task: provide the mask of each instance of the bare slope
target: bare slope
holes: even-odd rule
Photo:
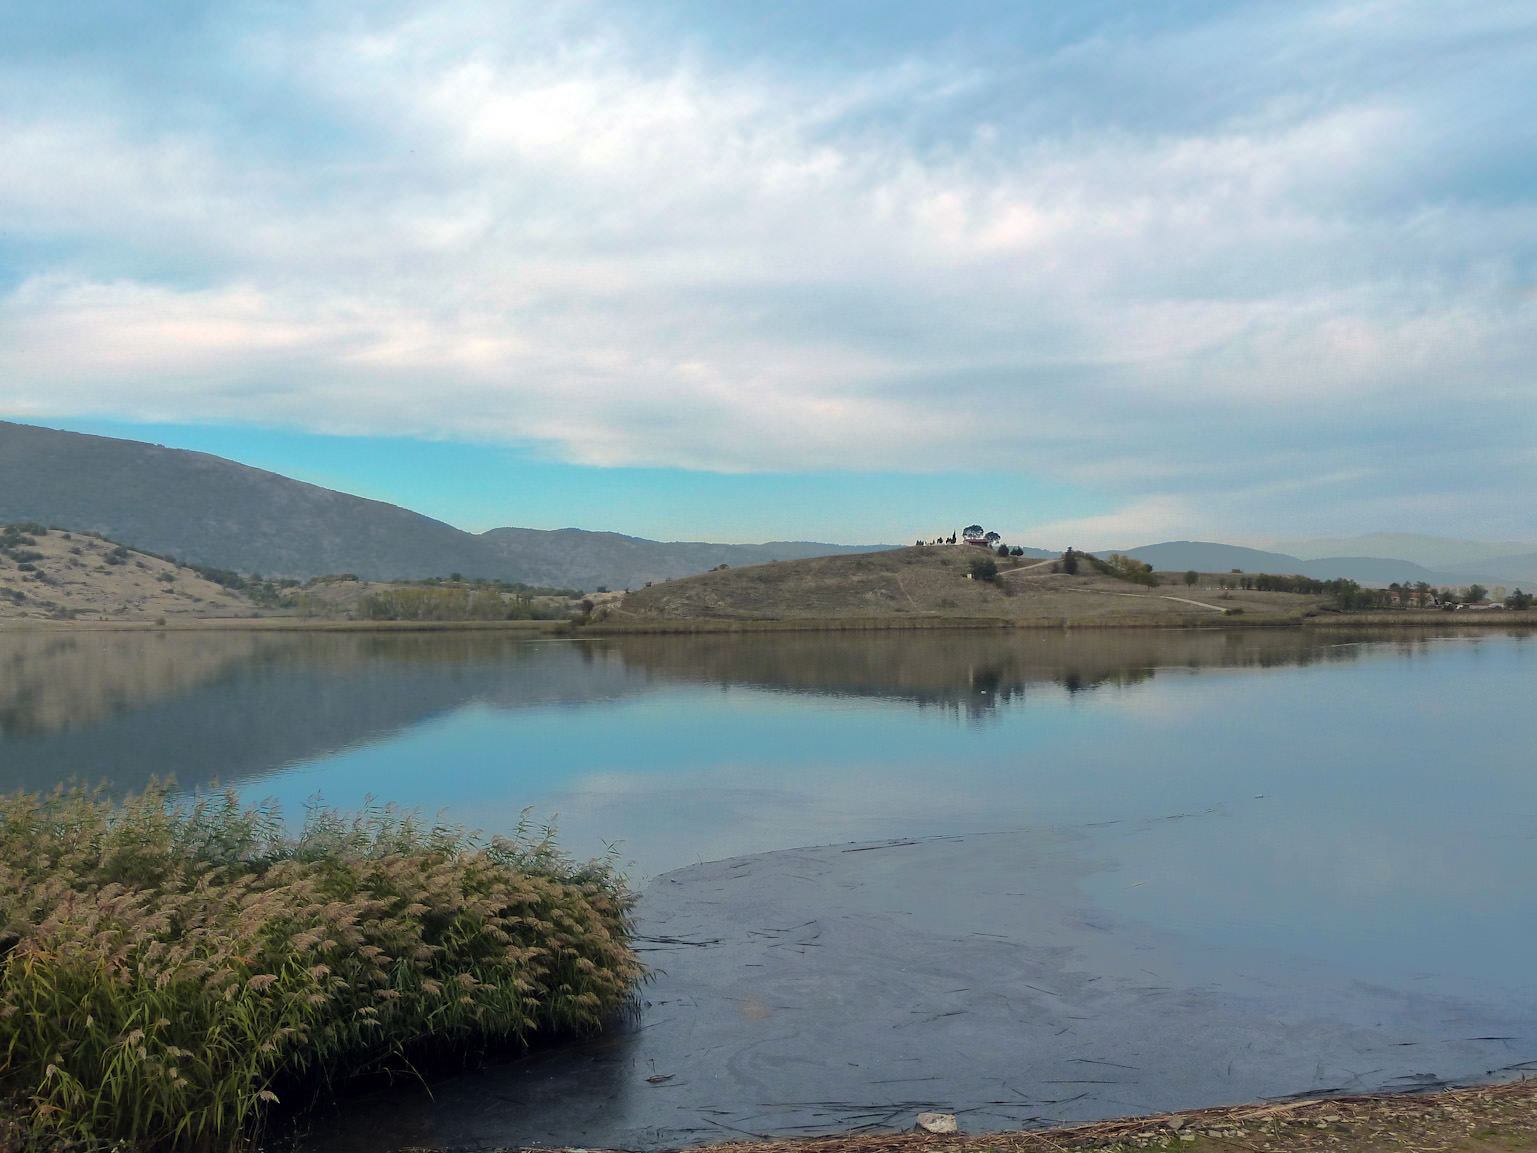
[[[612,625],[700,621],[891,620],[988,618],[1015,621],[1082,620],[1109,624],[1149,619],[1208,618],[1239,609],[1249,614],[1296,616],[1316,605],[1321,598],[1167,585],[1153,589],[1096,574],[1085,563],[1076,576],[1054,570],[1056,562],[1030,559],[996,560],[1000,574],[997,582],[969,579],[971,561],[987,558],[982,549],[959,545],[910,547],[851,557],[829,557],[723,570],[657,584],[600,607],[594,619]]]
[[[257,609],[248,597],[206,579],[188,568],[89,535],[33,526],[24,531],[0,531],[0,621],[72,619],[134,621],[253,616]]]

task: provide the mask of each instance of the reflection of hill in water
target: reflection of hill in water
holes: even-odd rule
[[[508,709],[607,702],[668,683],[733,684],[794,693],[875,697],[960,709],[978,717],[1040,684],[1057,683],[1072,691],[1138,683],[1163,668],[1251,668],[1351,659],[1359,650],[1347,641],[1372,638],[1282,630],[1244,632],[985,632],[643,637],[573,643],[484,633],[353,634],[341,633],[24,633],[0,635],[0,789],[45,789],[71,777],[139,787],[151,776],[174,774],[182,783],[236,782],[386,737],[473,702]]]
[[[1052,631],[1005,632],[782,634],[774,636],[636,637],[613,642],[612,648],[628,665],[671,679],[750,685],[783,691],[891,698],[928,706],[954,706],[978,716],[1023,695],[1030,685],[1057,684],[1072,692],[1140,683],[1162,669],[1263,668],[1355,659],[1360,649],[1346,642],[1360,638],[1307,633],[1300,630],[1200,631],[1177,632],[1148,630]]]
[[[0,697],[0,789],[45,789],[71,777],[138,788],[152,776],[172,774],[185,784],[240,780],[372,741],[474,702],[500,707],[578,704],[625,694],[629,678],[620,665],[575,646],[484,634],[80,634],[67,638],[79,644],[39,645],[37,635],[0,637],[0,665],[7,673]]]

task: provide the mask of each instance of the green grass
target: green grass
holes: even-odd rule
[[[643,971],[628,946],[630,895],[608,862],[575,863],[556,850],[548,832],[486,842],[385,809],[350,817],[313,810],[298,837],[286,836],[275,811],[242,805],[232,794],[183,802],[158,787],[121,803],[83,789],[0,799],[0,1095],[5,1100],[0,1144],[81,1142],[94,1147],[122,1141],[144,1148],[236,1149],[251,1141],[282,1095],[308,1096],[331,1081],[498,1045],[596,1030],[627,1002]]]

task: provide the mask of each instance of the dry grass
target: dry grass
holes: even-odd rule
[[[7,534],[0,538],[0,622],[70,619],[134,621],[172,620],[216,616],[251,616],[256,609],[248,598],[206,579],[187,568],[87,535],[54,529]]]
[[[594,614],[599,626],[640,628],[690,622],[775,623],[785,628],[800,623],[860,622],[856,627],[962,626],[968,624],[1046,625],[1063,623],[1115,626],[1130,624],[1206,625],[1239,617],[1239,623],[1294,622],[1319,605],[1321,597],[1197,588],[1166,584],[1155,589],[1102,575],[1085,563],[1075,575],[1052,571],[1051,562],[998,558],[999,578],[996,582],[969,579],[970,563],[984,554],[969,546],[921,546],[881,552],[790,561],[714,572],[667,582],[635,592]]]
[[[30,525],[0,527],[0,625],[42,625],[60,622],[175,627],[219,621],[256,622],[277,619],[307,626],[357,621],[368,625],[506,623],[526,620],[565,621],[575,609],[565,595],[534,594],[461,583],[430,587],[410,583],[364,581],[348,576],[321,577],[300,585],[296,581],[266,582],[259,603],[246,593],[206,579],[198,570],[89,534]]]
[[[158,788],[120,804],[82,790],[0,801],[0,1088],[6,1145],[101,1147],[118,1140],[142,1147],[237,1148],[250,1139],[283,1094],[307,1095],[329,1081],[490,1046],[594,1030],[625,1003],[642,972],[628,946],[630,896],[606,862],[575,864],[557,852],[547,835],[478,842],[451,828],[425,827],[385,809],[350,818],[316,810],[291,840],[269,809],[242,807],[233,795],[178,804]]]

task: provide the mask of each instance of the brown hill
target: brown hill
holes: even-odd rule
[[[245,617],[256,615],[256,607],[247,596],[207,579],[188,567],[136,551],[96,536],[33,525],[12,525],[0,530],[0,621],[62,619],[137,621],[180,618]]]
[[[709,621],[871,620],[891,623],[983,619],[1019,622],[1074,621],[1093,623],[1175,622],[1182,618],[1208,619],[1222,614],[1295,617],[1317,606],[1322,598],[1288,594],[1235,591],[1166,582],[1155,588],[1102,575],[1085,562],[1077,574],[1067,574],[1058,561],[994,557],[971,545],[910,547],[857,556],[827,557],[721,570],[657,584],[599,606],[592,619],[599,624],[640,626]],[[973,579],[973,563],[991,559],[998,569],[995,580]]]

